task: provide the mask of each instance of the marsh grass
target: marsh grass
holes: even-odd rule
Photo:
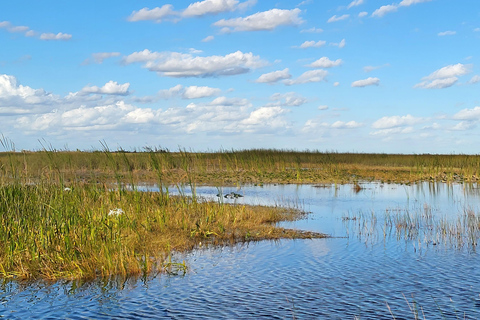
[[[13,150],[2,155],[0,166],[0,276],[4,278],[42,278],[46,279],[107,277],[113,275],[147,274],[153,271],[160,271],[175,274],[184,273],[187,268],[184,262],[171,261],[171,252],[191,250],[199,245],[220,245],[267,239],[324,237],[324,235],[280,228],[275,225],[280,221],[297,219],[303,215],[299,209],[291,208],[252,206],[210,202],[195,196],[170,196],[166,182],[178,178],[175,184],[180,188],[187,184],[194,190],[196,182],[196,157],[185,152],[180,163],[175,162],[171,154],[151,152],[141,156],[142,160],[149,159],[149,167],[157,177],[161,192],[141,192],[136,188],[138,160],[125,152],[111,152],[105,144],[103,151],[79,160],[76,153],[61,152],[51,149],[31,154],[14,152],[12,143],[3,138],[2,146]],[[180,170],[181,174],[174,174],[175,170]],[[77,161],[84,161],[80,166]]]
[[[183,149],[174,152],[167,149],[157,148],[147,148],[143,151],[128,152],[122,149],[111,151],[103,141],[101,150],[85,152],[79,151],[56,150],[50,146],[45,149],[50,152],[8,152],[0,153],[0,163],[10,174],[14,174],[7,163],[13,162],[17,169],[27,170],[29,177],[39,179],[46,173],[64,178],[66,182],[80,179],[91,181],[115,180],[127,183],[133,179],[144,182],[156,182],[164,186],[180,183],[194,186],[199,184],[222,185],[277,183],[356,183],[361,180],[406,183],[421,181],[433,181],[474,183],[478,181],[480,166],[480,155],[411,155],[344,153],[312,151],[272,150],[222,150],[214,152],[196,152]],[[10,145],[6,150],[12,150]]]
[[[368,242],[374,242],[381,238],[389,238],[393,236],[398,240],[409,241],[414,244],[415,251],[420,250],[424,247],[429,247],[441,245],[458,249],[476,250],[480,236],[480,214],[477,213],[470,209],[466,209],[455,217],[437,216],[427,204],[424,204],[423,210],[413,210],[399,208],[389,209],[384,212],[379,214],[372,211],[367,214],[363,212],[354,213],[350,212],[344,214],[342,218],[347,228],[347,232],[353,234],[363,241]]]

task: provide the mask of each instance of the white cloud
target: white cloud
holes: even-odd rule
[[[259,56],[255,56],[251,53],[243,53],[239,51],[223,56],[211,56],[203,57],[175,52],[152,52],[146,49],[143,51],[133,53],[123,58],[124,65],[139,62],[144,63],[144,67],[151,71],[157,72],[160,76],[177,77],[202,77],[221,76],[242,74],[247,72],[251,69],[255,69],[267,65],[266,61],[261,60]]]
[[[474,32],[480,32],[480,28],[476,28],[475,27]]]
[[[394,4],[390,5],[386,5],[382,6],[378,9],[373,12],[371,16],[374,17],[382,17],[388,13],[397,11],[398,10],[398,6]]]
[[[250,114],[248,118],[242,121],[242,124],[249,125],[263,125],[270,120],[273,119],[286,112],[286,110],[280,107],[276,106],[274,107],[263,107],[259,108],[252,112]]]
[[[450,128],[450,130],[459,131],[463,131],[472,129],[476,127],[476,123],[475,122],[465,121],[461,121],[454,126]]]
[[[186,87],[183,93],[183,98],[188,99],[195,99],[200,98],[209,97],[220,94],[221,90],[217,88],[213,88],[205,86],[188,86],[190,87]]]
[[[374,136],[378,135],[379,136],[388,136],[396,134],[408,134],[414,132],[414,128],[412,127],[400,128],[402,127],[398,127],[396,128],[384,129],[375,131],[371,133],[370,134]]]
[[[309,29],[304,29],[299,32],[301,33],[322,33],[324,30],[320,28],[313,27]]]
[[[63,33],[60,32],[56,34],[52,33],[43,33],[40,35],[40,39],[43,40],[59,40],[66,41],[71,39],[73,35],[69,34]]]
[[[336,87],[340,85],[340,83],[338,82],[334,82],[333,86],[334,85]]]
[[[428,2],[432,0],[404,0],[399,3],[399,6],[408,6],[419,3]]]
[[[343,15],[338,17],[335,15],[328,19],[327,23],[330,23],[344,20],[349,18],[350,16],[349,14],[345,14]]]
[[[464,65],[459,63],[455,65],[451,65],[447,66],[435,71],[428,76],[421,79],[425,80],[415,85],[414,88],[437,89],[446,88],[451,86],[458,81],[457,77],[465,75],[471,72],[472,65]]]
[[[390,66],[391,65],[387,63],[387,64],[382,65],[378,66],[366,66],[363,68],[364,72],[368,73],[373,71],[376,70],[386,67]]]
[[[211,36],[208,36],[203,39],[202,38],[202,42],[209,42],[214,40],[214,36],[210,35]]]
[[[330,43],[330,45],[334,46],[338,46],[340,49],[345,47],[346,45],[346,41],[347,40],[343,39],[339,42],[341,43]]]
[[[276,93],[271,96],[271,100],[275,101],[276,102],[272,105],[287,106],[300,106],[307,103],[308,99],[294,92],[283,93]]]
[[[364,12],[360,12],[358,15],[359,19],[360,18],[364,17],[368,15],[368,12],[362,11]]]
[[[347,9],[349,9],[353,7],[358,6],[364,3],[364,0],[353,0],[347,7]]]
[[[27,26],[16,26],[12,25],[9,21],[3,21],[1,22],[0,23],[0,28],[5,28],[8,32],[13,33],[22,33],[27,37],[34,37],[38,36],[39,33],[33,30],[32,30]],[[71,34],[61,33],[61,32],[56,34],[54,33],[44,33],[40,34],[39,39],[44,40],[69,40],[73,37],[72,36]]]
[[[290,10],[272,9],[268,11],[259,12],[244,18],[236,18],[227,20],[223,19],[214,23],[215,26],[222,27],[222,32],[256,31],[265,30],[272,30],[280,26],[287,25],[299,25],[304,22],[299,16],[301,10],[297,8]]]
[[[298,48],[305,49],[305,48],[318,47],[316,48],[324,46],[326,43],[326,41],[323,41],[321,40],[316,42],[314,41],[306,41],[299,46]],[[295,47],[297,47],[296,45]]]
[[[355,121],[344,122],[342,121],[335,121],[331,126],[332,128],[341,129],[351,129],[358,128],[363,126],[364,125]]]
[[[119,83],[112,81],[108,81],[103,87],[93,86],[87,86],[83,88],[80,92],[82,94],[97,94],[120,95],[128,95],[129,93],[128,88],[129,90],[130,83],[121,84],[117,84]]]
[[[460,111],[453,116],[453,119],[458,120],[480,120],[480,107],[477,106],[472,109],[464,109]]]
[[[223,12],[230,11],[234,11],[239,1],[235,0],[206,0],[204,1],[196,2],[189,5],[182,13],[183,16],[189,17],[196,16],[200,16],[208,14],[217,14]]]
[[[456,31],[446,31],[442,32],[440,32],[439,31],[438,36],[444,36],[455,35],[456,33]]]
[[[179,84],[171,88],[162,90],[159,91],[158,94],[159,97],[165,99],[169,99],[178,95],[183,91],[183,86]]]
[[[334,61],[331,60],[327,57],[323,57],[319,59],[308,65],[307,64],[308,67],[317,68],[329,68],[341,65],[344,62],[340,59],[338,59]]]
[[[421,120],[423,119],[414,117],[409,114],[405,116],[389,116],[383,117],[372,124],[372,128],[379,129],[387,129],[406,126],[410,126],[420,122],[423,121]]]
[[[324,81],[324,80],[328,74],[329,73],[325,70],[321,69],[317,70],[313,70],[305,72],[297,78],[295,79],[289,79],[282,81],[287,85],[303,84],[307,83],[318,82]]]
[[[254,82],[261,83],[267,83],[271,84],[279,81],[285,79],[289,79],[292,77],[290,73],[288,68],[287,68],[283,70],[280,70],[264,74],[263,74]]]
[[[472,84],[479,83],[480,81],[480,77],[479,75],[475,75],[475,77],[474,75],[468,83]]]
[[[153,9],[145,8],[138,11],[133,11],[131,15],[128,17],[128,21],[134,22],[137,21],[153,20],[157,22],[161,22],[162,20],[171,16],[178,15],[173,9],[173,5],[167,4],[161,7],[157,7]]]
[[[319,107],[318,105],[318,110],[327,110],[329,107],[326,105],[320,105]]]
[[[397,4],[385,5],[376,10],[372,13],[372,17],[382,17],[388,13],[397,11],[399,7],[404,7],[419,3],[428,2],[432,0],[404,0]]]
[[[378,86],[380,82],[380,79],[375,77],[369,77],[369,78],[352,82],[351,86],[354,87],[364,87],[373,85],[377,85]]]
[[[2,74],[0,77],[0,115],[7,115],[23,114],[34,113],[43,113],[48,111],[52,105],[56,105],[60,102],[60,98],[41,89],[34,89],[28,86],[20,85],[15,77],[10,75]]]
[[[451,77],[449,78],[437,79],[429,81],[424,81],[415,85],[414,88],[435,89],[440,89],[447,88],[452,86],[458,81],[458,77]]]

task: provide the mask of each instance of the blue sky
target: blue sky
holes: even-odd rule
[[[0,2],[0,113],[0,134],[14,141],[17,149],[40,149],[40,141],[56,148],[89,150],[102,148],[99,141],[105,141],[111,148],[138,149],[147,146],[159,146],[175,150],[180,147],[197,151],[227,149],[272,148],[350,152],[425,153],[479,153],[480,127],[480,4],[477,0],[427,0],[265,1],[243,0],[167,1],[33,1],[18,0]]]

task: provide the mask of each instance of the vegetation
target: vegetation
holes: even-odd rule
[[[32,152],[0,153],[0,162],[3,171],[12,175],[21,174],[9,172],[9,161],[14,161],[16,170],[21,170],[22,176],[32,179],[39,179],[46,176],[65,179],[65,182],[76,181],[102,182],[114,179],[126,183],[133,181],[150,182],[158,182],[165,185],[181,183],[228,185],[274,183],[353,183],[361,180],[403,183],[411,183],[420,181],[467,182],[477,182],[480,176],[480,155],[414,155],[345,153],[310,151],[303,152],[284,150],[258,150],[222,151],[208,153],[190,152],[183,150],[173,152],[163,149],[147,149],[143,152],[128,152],[120,150],[111,153],[104,144],[104,150],[87,152],[51,150],[47,152]]]
[[[0,163],[0,276],[6,278],[87,278],[117,274],[146,274],[154,270],[172,272],[185,271],[185,264],[171,261],[170,254],[174,251],[189,250],[197,246],[222,244],[267,239],[324,237],[325,235],[284,229],[277,226],[275,222],[298,219],[303,213],[299,210],[290,208],[237,205],[204,201],[198,197],[170,196],[166,182],[175,177],[177,186],[188,184],[193,187],[196,183],[196,172],[192,164],[195,159],[192,155],[185,153],[176,156],[175,161],[153,152],[144,154],[137,158],[125,153],[111,153],[106,147],[103,152],[87,153],[78,153],[47,151],[32,153],[3,153]],[[149,159],[145,166],[157,179],[161,192],[143,192],[131,187],[139,177],[135,166]],[[178,172],[174,174],[165,171],[166,163]]]
[[[321,237],[325,235],[278,228],[276,222],[297,219],[303,214],[295,209],[256,207],[204,201],[195,196],[170,196],[169,187],[174,184],[181,189],[188,185],[194,191],[196,185],[207,184],[220,186],[231,185],[273,183],[356,183],[363,180],[409,183],[421,180],[472,182],[477,181],[480,156],[454,155],[416,155],[350,154],[277,150],[251,150],[204,153],[158,149],[148,149],[143,152],[112,151],[103,143],[101,152],[59,151],[52,148],[36,152],[16,152],[13,143],[3,137],[0,141],[7,151],[0,154],[0,276],[20,278],[83,278],[121,274],[147,273],[154,270],[186,269],[183,263],[172,263],[168,256],[174,251],[189,250],[199,245],[231,243],[265,239]],[[140,192],[135,186],[142,182],[158,184],[160,192]],[[397,226],[400,221],[389,219],[389,224]],[[410,234],[413,226],[407,225]]]

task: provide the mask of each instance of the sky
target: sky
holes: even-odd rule
[[[104,142],[112,149],[141,150],[146,147],[208,151],[261,148],[347,152],[480,154],[480,2],[476,0],[316,0],[278,1],[232,0],[177,1],[129,0],[105,1],[15,0],[0,2],[0,135],[14,143],[16,150],[38,150],[44,147],[73,150],[100,150]]]

